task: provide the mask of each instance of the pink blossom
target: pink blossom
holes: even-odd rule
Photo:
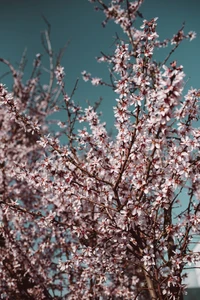
[[[64,299],[149,299],[179,299],[185,292],[184,275],[190,265],[197,264],[200,260],[200,255],[192,249],[194,237],[199,234],[200,226],[199,204],[200,196],[200,130],[195,122],[199,119],[199,90],[191,88],[186,94],[184,90],[184,72],[183,67],[178,60],[171,61],[171,51],[163,63],[156,62],[155,49],[174,44],[175,48],[185,39],[192,40],[196,35],[192,32],[185,34],[182,27],[171,39],[160,41],[157,31],[157,18],[144,20],[140,8],[143,0],[134,1],[112,0],[92,0],[105,15],[104,25],[111,20],[123,30],[123,40],[118,37],[113,53],[103,55],[96,61],[109,63],[110,83],[97,76],[93,76],[87,71],[82,72],[83,80],[95,86],[104,85],[115,93],[113,109],[114,121],[112,135],[110,134],[99,110],[99,104],[79,106],[73,98],[77,87],[77,82],[72,91],[66,91],[64,68],[58,63],[54,69],[50,41],[47,33],[45,43],[50,60],[50,79],[44,85],[40,81],[39,75],[43,67],[42,57],[37,54],[33,64],[34,69],[30,79],[24,82],[21,70],[16,70],[8,60],[0,59],[10,70],[13,77],[13,86],[9,91],[4,85],[0,84],[0,250],[1,254],[0,271],[0,291],[4,299],[51,299],[56,297]],[[137,30],[138,22],[134,22],[138,17],[143,20],[143,25]]]

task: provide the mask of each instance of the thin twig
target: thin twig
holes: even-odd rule
[[[177,42],[173,49],[172,49],[165,59],[161,64],[160,68],[164,65],[165,65],[168,60],[172,54],[173,54],[180,44],[180,40],[179,42]],[[184,22],[181,28],[178,32],[177,34],[183,30],[185,25],[185,24]]]

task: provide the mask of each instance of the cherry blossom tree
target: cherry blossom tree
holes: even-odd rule
[[[40,54],[36,55],[31,76],[26,83],[23,79],[23,59],[17,71],[8,60],[0,58],[0,61],[9,67],[13,78],[13,86],[10,92],[2,82],[0,86],[0,212],[1,219],[0,236],[0,283],[1,299],[99,299],[155,299],[182,299],[186,289],[184,279],[187,275],[187,270],[200,261],[200,254],[193,251],[192,245],[199,235],[200,227],[199,203],[200,195],[200,159],[198,154],[200,147],[200,131],[196,123],[199,117],[199,104],[200,90],[192,89],[184,94],[184,73],[179,61],[171,61],[171,55],[185,38],[191,40],[196,36],[194,32],[184,33],[184,26],[171,38],[161,41],[156,31],[157,19],[145,20],[141,12],[142,0],[132,1],[126,0],[111,0],[106,3],[101,0],[91,0],[105,15],[104,27],[110,19],[121,27],[124,35],[116,38],[116,46],[113,54],[102,54],[97,61],[109,63],[110,83],[85,71],[82,73],[84,81],[90,81],[94,85],[106,85],[116,93],[116,102],[114,108],[116,134],[110,135],[97,109],[100,103],[84,108],[77,105],[73,100],[77,82],[71,94],[66,91],[64,79],[65,73],[60,61],[63,51],[55,58],[53,54],[48,29],[43,33],[43,43],[49,58],[49,82],[43,86],[41,81],[42,59]],[[155,49],[170,46],[169,54],[163,62],[157,62],[154,57]],[[53,121],[53,112],[63,110],[66,116],[66,122]],[[51,122],[56,122],[60,132],[55,133],[52,129]],[[59,142],[62,135],[66,136],[66,145]],[[136,18],[142,26],[135,27]]]

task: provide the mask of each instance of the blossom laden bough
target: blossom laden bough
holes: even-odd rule
[[[82,108],[72,100],[77,86],[77,81],[71,94],[65,90],[65,72],[59,61],[54,61],[48,30],[44,35],[47,40],[48,53],[50,60],[50,80],[44,87],[40,83],[39,72],[43,66],[41,56],[36,54],[31,79],[23,83],[23,72],[17,72],[7,60],[1,59],[10,69],[14,80],[13,90],[9,93],[3,84],[0,85],[0,215],[1,219],[0,236],[0,288],[3,299],[167,299],[183,299],[186,287],[183,280],[188,267],[192,266],[200,261],[200,254],[193,251],[192,245],[194,238],[199,237],[200,225],[199,207],[200,188],[199,161],[200,131],[195,122],[199,120],[199,90],[191,89],[184,95],[184,75],[183,66],[176,60],[169,62],[171,55],[185,38],[191,40],[196,36],[194,32],[184,33],[184,26],[170,39],[160,41],[156,29],[158,19],[144,20],[141,10],[142,0],[134,1],[112,0],[107,4],[100,0],[92,0],[105,15],[104,27],[110,19],[120,25],[127,37],[125,42],[118,37],[113,55],[102,55],[97,61],[109,63],[111,83],[105,82],[102,78],[94,77],[87,71],[82,72],[84,81],[90,81],[92,85],[104,85],[113,89],[116,94],[116,101],[113,111],[115,118],[116,135],[110,136],[97,110],[98,104]],[[171,43],[174,46],[162,64],[153,59],[154,49],[165,47]],[[56,120],[59,132],[55,134],[51,128],[52,115],[56,110],[64,110],[66,117],[65,121]],[[134,21],[139,17],[143,23],[138,29],[134,27]],[[59,140],[64,134],[67,142],[64,146]],[[60,94],[64,97],[61,105],[59,98]]]

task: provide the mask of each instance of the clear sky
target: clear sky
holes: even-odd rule
[[[109,74],[107,65],[97,63],[95,57],[99,55],[101,50],[105,53],[110,53],[113,49],[111,46],[114,41],[115,32],[121,34],[121,29],[111,22],[106,28],[102,28],[101,23],[104,17],[102,13],[94,11],[94,6],[87,0],[0,0],[0,34],[1,38],[0,57],[8,59],[15,65],[20,59],[25,47],[27,47],[27,52],[28,62],[26,74],[27,78],[29,73],[36,53],[45,53],[41,45],[40,32],[46,28],[42,17],[42,13],[52,25],[51,36],[53,47],[56,53],[68,40],[70,43],[61,64],[65,67],[66,77],[66,86],[69,93],[70,93],[77,78],[80,77],[78,89],[74,97],[75,100],[83,104],[87,98],[91,103],[103,96],[102,110],[104,118],[108,124],[109,129],[112,125],[112,108],[115,103],[115,96],[107,87],[94,87],[89,83],[82,82],[81,71],[86,70],[94,76],[108,78]],[[141,9],[145,19],[150,19],[154,17],[158,17],[158,32],[161,38],[173,37],[171,36],[181,28],[183,21],[187,22],[184,30],[188,31],[193,30],[197,32],[197,39],[191,42],[185,41],[172,57],[172,60],[176,59],[178,63],[183,65],[186,76],[191,78],[187,85],[187,89],[191,86],[198,88],[200,86],[199,77],[200,61],[199,57],[200,47],[200,1],[196,0],[146,0]],[[157,58],[163,60],[168,53],[168,49],[158,51]],[[0,66],[0,75],[6,70],[1,64]],[[9,77],[1,79],[4,83],[9,83]]]

